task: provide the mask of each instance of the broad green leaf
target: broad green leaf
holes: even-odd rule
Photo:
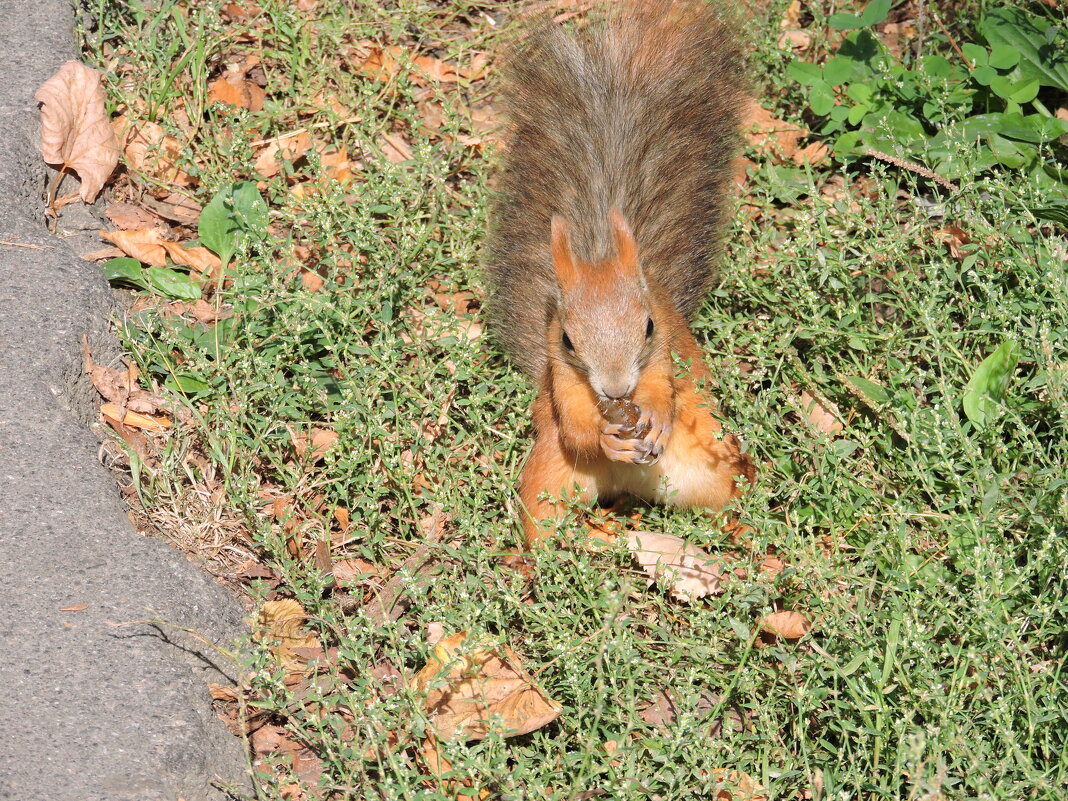
[[[1000,45],[992,48],[990,54],[988,63],[993,67],[1006,70],[1010,69],[1018,64],[1020,59],[1020,52],[1014,47],[1006,45]]]
[[[834,143],[833,150],[836,155],[842,156],[861,152],[860,144],[861,136],[859,132],[853,131],[849,131],[839,136]]]
[[[109,282],[130,284],[143,289],[148,289],[143,274],[142,264],[136,259],[125,257],[111,259],[102,265],[102,271],[104,276]]]
[[[244,234],[254,241],[262,240],[266,236],[268,223],[268,207],[253,182],[241,182],[219,190],[202,212],[198,226],[198,234],[202,243],[220,257],[225,268],[236,252],[240,235]]]
[[[973,69],[978,67],[987,66],[989,62],[988,51],[982,46],[971,43],[965,43],[960,47],[966,59],[970,62]]]
[[[927,55],[921,58],[920,69],[931,77],[940,78],[948,77],[953,71],[953,66],[945,57],[938,55]]]
[[[179,374],[169,378],[163,383],[173,391],[176,390],[184,394],[198,394],[211,390],[211,385],[199,379],[189,375],[183,375]]]
[[[823,79],[829,84],[833,86],[841,85],[847,83],[853,76],[858,65],[856,61],[846,56],[836,55],[827,61],[823,69]]]
[[[811,86],[822,80],[822,70],[818,65],[804,61],[796,60],[787,65],[787,75],[804,86]]]
[[[1059,203],[1043,207],[1033,208],[1029,210],[1036,218],[1056,223],[1068,230],[1068,202],[1063,203]]]
[[[847,86],[846,93],[848,97],[857,103],[864,104],[870,103],[874,93],[873,89],[869,84],[861,83],[854,83]]]
[[[855,376],[845,376],[846,380],[850,382],[854,387],[870,400],[876,403],[885,403],[889,401],[891,396],[886,388],[867,379]]]
[[[977,367],[966,387],[963,399],[963,406],[966,416],[977,428],[982,429],[991,421],[1006,393],[1008,385],[1019,358],[1019,345],[1013,340],[1006,340]]]
[[[860,17],[860,22],[863,27],[868,27],[878,25],[885,21],[888,15],[892,5],[892,0],[872,0],[865,8]]]
[[[827,23],[830,28],[840,30],[851,30],[865,27],[859,16],[843,13],[835,13],[828,18]]]
[[[253,239],[258,241],[266,237],[269,220],[268,207],[256,187],[255,182],[245,181],[232,186],[232,208],[240,228]]]
[[[819,81],[811,87],[809,95],[809,103],[813,113],[822,116],[828,114],[835,104],[833,89],[825,81]]]
[[[849,109],[847,119],[851,125],[858,125],[863,119],[870,109],[870,106],[862,103],[854,106]]]
[[[236,251],[239,228],[232,212],[232,207],[227,204],[230,193],[225,189],[219,191],[203,209],[198,224],[198,235],[203,245],[220,257],[224,268],[228,265]]]
[[[1019,66],[1024,78],[1039,80],[1042,85],[1049,86],[1068,92],[1068,49],[1063,42],[1055,41],[1059,35],[1058,27],[1046,20],[1019,8],[999,7],[988,12],[980,24],[979,30],[992,48],[1007,47],[1017,50],[1019,57]]]
[[[181,300],[198,300],[201,296],[201,288],[187,274],[163,267],[149,267],[143,270],[144,279],[152,289],[165,296]]]
[[[990,81],[990,89],[1000,97],[1019,104],[1031,102],[1037,95],[1040,87],[1038,79],[1025,79],[1015,82],[1004,76],[999,76]]]
[[[993,68],[986,65],[975,68],[972,72],[972,76],[976,82],[983,86],[990,86],[992,81],[999,77],[999,73]]]

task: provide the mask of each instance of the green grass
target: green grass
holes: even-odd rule
[[[488,161],[456,136],[472,133],[471,111],[490,91],[483,82],[432,91],[446,109],[442,137],[423,132],[415,105],[424,91],[404,68],[388,86],[359,74],[344,53],[365,38],[464,63],[508,34],[479,13],[502,10],[488,3],[321,3],[313,16],[271,0],[253,43],[237,43],[238,25],[222,24],[217,4],[165,2],[154,13],[102,2],[100,32],[87,35],[88,58],[112,68],[109,98],[167,126],[178,107],[200,122],[185,151],[201,203],[230,181],[253,178],[254,143],[304,125],[362,162],[356,181],[299,201],[288,190],[286,173],[266,183],[273,233],[264,247],[244,249],[221,299],[235,316],[212,329],[152,309],[127,316],[120,331],[149,380],[191,375],[208,387],[187,400],[193,419],[163,442],[158,473],[133,466],[148,519],[163,520],[189,491],[213,480],[236,554],[254,553],[283,577],[282,594],[298,598],[338,656],[328,681],[295,697],[266,652],[249,652],[249,676],[258,702],[324,762],[320,791],[353,798],[456,798],[458,790],[433,783],[409,750],[382,748],[391,729],[418,743],[426,722],[412,692],[385,697],[370,670],[386,660],[409,675],[427,660],[426,624],[437,622],[511,645],[564,711],[556,722],[525,737],[443,745],[457,777],[497,797],[714,798],[717,768],[742,770],[760,782],[769,798],[868,799],[1061,799],[1068,782],[1068,678],[1065,674],[1068,492],[1068,276],[1064,233],[1027,215],[1028,185],[1008,171],[966,185],[953,195],[875,162],[790,169],[758,160],[732,231],[721,282],[693,326],[711,362],[723,415],[760,464],[758,480],[734,511],[754,532],[738,544],[695,513],[647,508],[641,527],[676,533],[749,569],[720,596],[684,607],[647,585],[623,551],[575,547],[538,552],[532,581],[497,563],[520,543],[515,486],[529,441],[532,391],[485,337],[468,338],[470,318],[439,308],[431,292],[482,291],[477,265],[485,213]],[[422,527],[441,505],[447,534],[430,548],[438,573],[409,587],[412,605],[397,624],[376,627],[362,608],[343,615],[310,556],[313,540],[333,534],[333,558],[363,558],[388,575],[426,538]],[[1000,415],[981,431],[962,412],[963,389],[981,360],[1009,337],[1023,350]],[[235,113],[207,105],[205,85],[229,53],[257,52],[266,67],[268,100],[262,113]],[[784,108],[802,108],[781,73],[787,56],[776,48],[780,3],[760,20],[755,57]],[[802,611],[815,625],[798,643],[755,644],[760,618],[777,608]],[[802,390],[839,409],[846,430],[832,439],[800,416]],[[319,463],[295,455],[291,436],[315,426],[335,429],[340,442]],[[642,721],[641,709],[660,691],[669,690],[680,713],[662,729]],[[261,511],[275,496],[289,499],[303,557],[286,550],[286,522]],[[377,138],[400,127],[414,147],[411,163],[390,165]],[[295,116],[323,89],[335,93],[350,115]],[[308,292],[285,262],[296,251],[327,280],[322,291]],[[950,223],[964,227],[972,243],[955,259],[935,232]],[[757,567],[772,549],[789,567],[771,579]],[[279,798],[286,780],[263,779],[260,798]],[[352,525],[343,536],[331,516],[338,505],[349,509]],[[847,379],[866,378],[885,390],[874,400]],[[315,158],[292,169],[315,175]]]

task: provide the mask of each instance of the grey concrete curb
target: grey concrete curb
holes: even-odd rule
[[[239,604],[176,550],[135,533],[127,517],[112,479],[97,460],[98,443],[85,426],[94,411],[94,391],[81,370],[81,339],[88,333],[98,362],[117,350],[107,333],[112,297],[96,266],[78,259],[64,241],[47,234],[42,210],[46,171],[37,148],[38,116],[33,91],[65,61],[74,57],[74,10],[66,0],[0,0],[0,242],[36,245],[39,249],[0,244],[0,565],[0,684],[4,714],[0,715],[0,798],[21,801],[136,801],[221,799],[216,782],[247,788],[247,764],[240,744],[212,714],[207,682],[232,680],[233,669],[218,652],[170,626],[111,627],[108,622],[157,619],[190,628],[225,647],[232,647],[243,631]],[[88,604],[82,612],[61,612],[62,607]]]

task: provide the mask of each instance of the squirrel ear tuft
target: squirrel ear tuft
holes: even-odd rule
[[[613,207],[609,216],[616,252],[616,258],[620,269],[626,275],[638,275],[638,260],[637,243],[625,218],[618,208]]]
[[[561,288],[566,291],[578,284],[580,280],[579,270],[571,249],[570,238],[566,221],[558,215],[554,215],[551,220],[551,252],[554,270]]]

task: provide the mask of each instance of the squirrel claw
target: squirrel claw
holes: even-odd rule
[[[640,415],[637,425],[638,430],[642,430],[643,425],[646,429],[643,438],[648,445],[649,453],[655,455],[650,463],[656,462],[666,449],[672,430],[672,422],[669,417],[665,417],[650,410],[644,410]]]
[[[621,439],[616,432],[609,433],[611,429],[619,426],[606,426],[601,437],[602,450],[610,460],[636,464],[650,464],[654,462],[655,458],[651,460],[650,443],[642,439]]]

